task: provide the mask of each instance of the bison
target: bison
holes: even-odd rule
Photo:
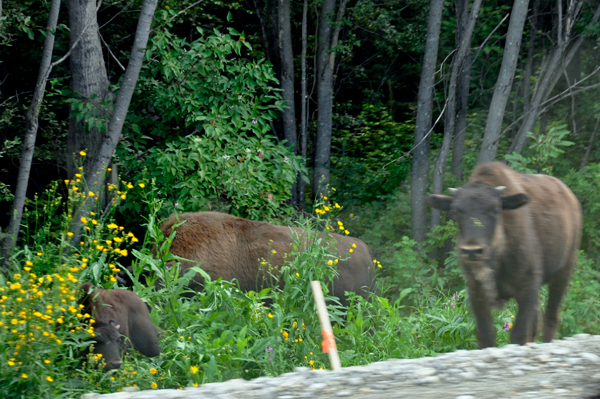
[[[136,350],[149,357],[157,356],[160,352],[158,336],[158,329],[151,321],[147,305],[133,292],[117,289],[110,290],[102,289],[95,289],[91,283],[86,283],[81,286],[82,294],[81,302],[86,312],[92,315],[95,320],[93,324],[95,335],[95,352],[103,355],[106,371],[121,367],[121,352],[128,349],[131,343]]]
[[[457,223],[459,229],[457,243],[461,266],[466,279],[472,308],[477,324],[479,348],[495,346],[495,332],[491,309],[502,306],[507,299],[516,298],[519,310],[511,332],[511,343],[522,344],[536,340],[539,308],[539,291],[542,285],[548,284],[548,295],[543,326],[543,341],[548,342],[554,338],[559,324],[559,314],[561,302],[576,264],[582,232],[582,216],[581,205],[571,190],[559,180],[551,176],[539,174],[521,174],[501,163],[493,162],[477,166],[467,183],[459,189],[450,189],[452,196],[432,195],[428,199],[431,206],[445,212]]]
[[[306,232],[302,229],[275,225],[264,222],[254,221],[216,212],[196,212],[172,216],[159,227],[165,236],[169,236],[174,226],[184,221],[184,223],[175,228],[176,234],[169,251],[174,255],[191,260],[193,262],[182,262],[182,272],[194,266],[200,261],[200,266],[212,279],[237,280],[241,289],[247,291],[265,288],[270,285],[269,273],[261,264],[262,260],[267,261],[272,267],[277,268],[281,266],[292,249],[292,236],[297,235],[306,243]],[[362,240],[329,232],[329,237],[335,241],[335,252],[342,258],[337,265],[338,275],[333,282],[333,295],[339,297],[343,304],[347,304],[344,291],[353,291],[366,298],[369,292],[375,292],[375,275],[374,264],[367,246]],[[202,277],[198,273],[189,287],[197,291],[201,289]],[[122,271],[118,279],[128,285],[128,277]]]

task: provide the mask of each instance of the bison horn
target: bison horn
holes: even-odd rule
[[[506,188],[506,186],[499,186],[495,187],[495,190],[499,192],[500,193],[502,193]]]
[[[448,188],[448,190],[452,196],[456,196],[457,192],[458,194],[458,189],[456,188]]]
[[[111,319],[109,320],[109,324],[113,326],[115,329],[119,330],[120,328],[120,324],[118,324],[115,320]]]

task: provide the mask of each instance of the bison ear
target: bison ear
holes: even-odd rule
[[[519,193],[511,196],[502,197],[502,210],[511,210],[516,209],[523,206],[529,202],[529,196],[523,193]]]
[[[115,329],[119,330],[120,328],[120,324],[117,323],[114,319],[110,319],[109,322],[109,324],[115,328]]]
[[[449,196],[433,194],[428,197],[428,204],[432,207],[441,211],[447,212],[450,211],[450,207],[452,202],[454,198]]]
[[[81,287],[81,289],[85,295],[86,295],[90,294],[93,289],[93,284],[89,282],[85,282]]]

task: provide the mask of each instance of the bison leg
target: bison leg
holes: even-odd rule
[[[543,336],[543,342],[549,342],[554,338],[558,328],[560,320],[560,306],[569,282],[571,273],[573,268],[567,267],[560,272],[550,281],[548,289],[548,298],[544,315]]]
[[[479,348],[491,347],[495,346],[496,336],[492,314],[487,297],[483,291],[482,286],[474,282],[468,283],[471,306],[476,320]]]
[[[535,341],[537,332],[537,325],[539,309],[539,301],[538,297],[539,293],[539,289],[530,289],[524,297],[517,299],[519,309],[514,326],[511,332],[511,343],[523,345],[527,342],[531,342]]]

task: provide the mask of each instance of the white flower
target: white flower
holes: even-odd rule
[[[246,148],[245,151],[247,153],[251,153],[251,150],[248,148]]]
[[[223,155],[223,159],[227,161],[228,160],[230,159],[230,156],[228,155]]]
[[[288,162],[289,164],[289,158],[286,156],[284,156],[283,162],[287,164]]]
[[[253,118],[252,121],[253,124],[257,124],[257,120]]]
[[[238,100],[242,100],[242,98],[243,98],[241,94],[239,95],[238,96]]]

